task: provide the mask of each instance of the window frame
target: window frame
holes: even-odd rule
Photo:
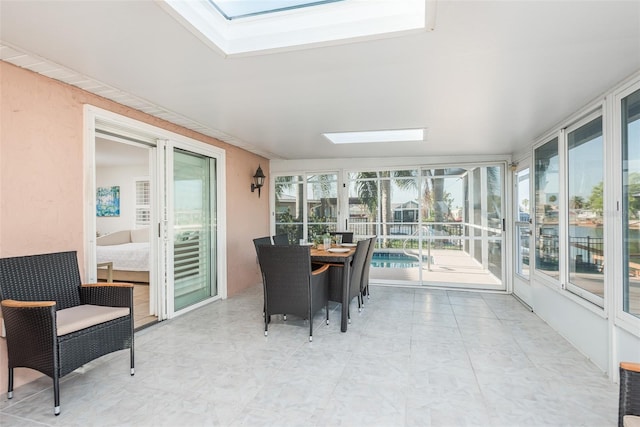
[[[613,185],[615,190],[611,192],[612,202],[617,207],[614,216],[615,223],[614,228],[616,234],[622,239],[624,231],[622,204],[624,195],[623,190],[622,158],[623,154],[622,149],[622,100],[640,89],[640,78],[634,80],[613,93],[611,104],[613,128],[612,133],[614,142],[611,152],[613,164],[617,165],[607,177]],[[622,285],[614,287],[614,294],[610,306],[611,310],[614,314],[614,324],[635,336],[640,336],[640,318],[624,311],[623,305],[624,293]],[[622,284],[624,280],[624,255],[623,244],[616,244],[614,250],[614,259],[618,260],[612,273],[613,283]],[[605,193],[607,188],[605,180]],[[620,171],[619,174],[613,171]]]
[[[555,288],[562,288],[562,280],[561,263],[559,262],[557,277],[546,273],[538,267],[538,255],[537,251],[538,241],[538,232],[541,226],[538,221],[537,210],[538,201],[536,184],[537,180],[537,162],[538,158],[536,154],[537,149],[555,141],[557,150],[558,162],[558,193],[562,190],[562,167],[561,142],[562,136],[560,130],[553,133],[547,135],[532,147],[532,160],[530,177],[533,181],[531,185],[533,197],[533,206],[531,210],[532,227],[533,229],[531,242],[534,249],[532,256],[530,254],[530,280],[534,278],[539,281]],[[559,222],[558,227],[558,252],[559,250],[558,259],[561,260],[561,231],[560,229],[561,225]],[[559,198],[561,203],[560,193]],[[558,210],[561,210],[560,205]]]
[[[573,132],[579,129],[600,117],[602,122],[602,168],[603,184],[605,180],[607,168],[605,156],[607,142],[605,128],[605,116],[604,108],[597,108],[590,113],[573,122],[563,130],[562,140],[559,145],[562,164],[560,173],[562,181],[560,199],[560,209],[562,216],[560,229],[561,239],[560,244],[561,258],[564,262],[564,268],[560,267],[561,279],[564,289],[593,304],[603,309],[605,308],[606,287],[606,277],[603,273],[603,296],[600,297],[571,282],[570,267],[569,229],[569,225],[570,221],[569,216],[569,172],[569,135]],[[603,252],[607,246],[606,231],[607,223],[606,216],[603,210]],[[605,203],[603,209],[607,207]],[[564,227],[561,225],[564,221]]]
[[[605,280],[603,304],[598,304],[583,296],[580,291],[575,292],[567,290],[568,276],[567,247],[566,238],[568,230],[567,167],[567,130],[594,119],[598,115],[602,115],[603,126],[604,176],[605,209],[604,216],[607,220],[603,227],[603,232],[605,247],[617,245],[607,245],[610,236],[611,218],[607,208],[616,202],[610,202],[612,185],[620,186],[620,180],[615,184],[610,183],[612,174],[610,169],[611,133],[610,116],[606,101],[601,99],[589,105],[572,116],[559,125],[560,127],[546,134],[532,146],[533,192],[535,198],[536,150],[557,138],[558,142],[558,162],[559,174],[558,195],[559,225],[558,229],[559,239],[559,269],[557,278],[544,273],[539,270],[535,258],[531,280],[556,290],[572,301],[596,314],[601,317],[606,318],[611,310],[608,301],[612,300],[610,287],[607,283],[611,280],[611,272],[605,272]],[[535,208],[533,211],[534,237],[539,229]],[[613,260],[612,249],[605,249],[605,256]],[[615,259],[620,259],[618,254]]]
[[[513,171],[513,202],[513,224],[514,246],[513,273],[520,279],[530,285],[530,282],[533,268],[532,257],[535,258],[535,253],[532,253],[532,243],[535,239],[532,230],[533,219],[531,214],[533,205],[531,195],[535,195],[535,191],[531,192],[532,182],[532,176],[533,168],[528,164],[524,167]],[[520,208],[519,204],[520,200],[520,182],[519,175],[527,170],[527,189],[529,194],[528,201],[528,208],[527,213],[530,218],[526,221],[520,220]],[[526,275],[522,273],[522,266],[523,264],[520,252],[521,246],[521,230],[526,228],[529,239],[528,247],[529,251],[529,262]]]
[[[336,202],[337,216],[337,220],[335,224],[336,230],[340,230],[340,226],[344,221],[342,214],[341,198],[342,198],[341,192],[343,187],[342,174],[337,170],[321,170],[319,171],[298,171],[273,174],[271,180],[271,191],[273,195],[271,208],[272,218],[270,222],[271,232],[272,235],[277,234],[277,226],[285,223],[279,223],[277,219],[277,197],[275,189],[278,184],[277,179],[281,177],[293,176],[302,178],[300,181],[296,181],[296,185],[302,185],[302,202],[304,205],[302,222],[290,223],[302,225],[302,235],[298,238],[310,240],[309,231],[308,193],[309,177],[321,175],[336,175],[337,195]],[[312,225],[325,224],[323,223],[313,223]],[[330,226],[335,223],[326,223]]]

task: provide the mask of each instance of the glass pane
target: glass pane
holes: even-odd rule
[[[495,276],[500,279],[502,278],[502,234],[503,222],[502,207],[502,183],[501,168],[497,166],[486,167],[486,226],[488,229],[485,234],[488,236],[487,245],[488,269]]]
[[[287,10],[308,7],[323,4],[335,2],[344,0],[272,0],[250,1],[226,0],[210,0],[214,7],[228,20],[230,20],[258,15],[279,12]]]
[[[288,234],[290,242],[298,242],[303,236],[304,198],[303,190],[304,190],[302,176],[281,176],[275,178],[275,234]]]
[[[376,172],[360,172],[358,173],[349,173],[349,231],[353,231],[355,236],[377,235],[378,209],[378,181]]]
[[[623,291],[623,311],[640,318],[640,89],[624,99],[622,103],[622,119],[623,191],[623,227],[625,243],[623,247],[624,262],[623,269],[624,274]]]
[[[516,172],[516,198],[517,202],[516,225],[516,247],[517,251],[516,266],[516,273],[527,279],[529,278],[529,252],[530,230],[529,220],[530,220],[530,193],[529,189],[530,183],[530,173],[528,168]]]
[[[569,222],[568,244],[569,258],[569,279],[571,283],[599,297],[604,297],[604,275],[600,266],[603,260],[604,247],[603,238],[603,175],[604,159],[602,129],[602,118],[598,117],[592,121],[569,133],[567,138],[568,146],[567,162]]]
[[[422,186],[423,198],[422,218],[424,222],[429,223],[428,228],[433,247],[439,249],[462,249],[462,239],[452,239],[451,236],[463,236],[463,219],[465,215],[465,185],[467,173],[465,169],[433,169],[423,171],[423,182]]]
[[[516,225],[517,241],[516,243],[517,247],[516,272],[520,275],[529,280],[529,263],[530,231],[530,225]]]
[[[408,171],[402,170],[389,172],[394,178],[380,180],[381,187],[380,201],[383,236],[380,247],[402,249],[406,241],[409,248],[413,246],[407,239],[418,231],[419,211],[419,205],[418,200],[419,196],[418,181],[414,178],[417,171]]]
[[[534,173],[536,233],[535,241],[536,245],[536,260],[535,269],[554,278],[559,278],[559,260],[558,223],[559,215],[558,208],[559,174],[558,139],[556,138],[535,150],[535,168]]]
[[[337,174],[320,174],[307,176],[307,216],[309,240],[314,241],[321,238],[322,235],[332,231],[337,231],[337,216],[338,212],[337,201]]]
[[[471,208],[473,214],[471,218],[472,236],[472,243],[471,248],[473,256],[477,262],[481,265],[483,264],[482,241],[482,191],[482,187],[481,168],[474,168],[471,174],[473,194],[472,195],[472,204]]]
[[[174,154],[174,280],[174,311],[179,310],[217,294],[213,271],[214,265],[215,241],[212,237],[214,219],[212,214],[214,210],[212,191],[215,187],[213,181],[215,174],[215,160],[207,157],[181,151],[175,149]]]
[[[502,287],[502,218],[503,166],[489,166],[472,168],[456,167],[436,169],[426,167],[418,170],[393,170],[358,172],[348,172],[349,188],[350,228],[358,234],[371,234],[377,226],[378,244],[372,263],[371,277],[377,280],[444,285],[450,283],[456,286],[471,284],[476,287],[497,288]]]

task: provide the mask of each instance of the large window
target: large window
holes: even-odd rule
[[[558,139],[555,138],[535,150],[535,223],[536,227],[535,236],[535,266],[536,270],[554,278],[559,278],[559,199],[559,170]]]
[[[564,140],[556,138],[535,149],[535,270],[555,279],[570,291],[595,304],[604,306],[604,240],[603,236],[604,160],[603,122],[601,114],[595,113],[567,127]]]
[[[289,176],[280,176],[275,178],[275,234],[287,234],[290,241],[296,242],[303,237],[304,215],[304,181],[303,176],[295,175]]]
[[[279,176],[275,178],[275,234],[287,234],[291,243],[297,242],[303,238],[313,242],[324,234],[339,229],[337,222],[338,218],[338,181],[336,173]]]
[[[623,217],[623,236],[624,240],[623,249],[623,311],[640,318],[640,89],[622,100],[622,157],[623,207],[622,211]]]
[[[373,279],[392,283],[407,282],[498,289],[502,288],[503,190],[503,165],[463,166],[443,168],[424,167],[413,169],[371,170],[348,172],[349,228],[357,236],[374,234],[378,235],[378,245],[373,260],[371,275]]]
[[[417,170],[391,170],[393,171],[350,172],[348,176],[349,184],[349,229],[354,232],[356,236],[379,235],[382,246],[400,248],[407,238],[418,231],[419,211],[419,192],[417,176]]]
[[[604,253],[603,230],[603,178],[604,158],[602,130],[602,117],[599,116],[567,130],[567,184],[568,230],[566,242],[568,255],[569,277],[568,289],[578,293],[588,299],[601,305],[604,292],[603,257]]]
[[[329,174],[315,174],[307,176],[307,221],[308,225],[306,237],[311,241],[319,239],[322,235],[332,231],[337,231],[338,204],[337,200],[338,194],[337,173],[331,173]]]

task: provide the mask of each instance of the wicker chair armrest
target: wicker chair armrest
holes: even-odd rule
[[[80,286],[80,299],[83,304],[88,304],[113,307],[126,307],[133,308],[133,284],[127,283],[101,283],[99,284],[85,284]]]
[[[55,301],[19,301],[7,299],[1,302],[2,307],[15,308],[27,308],[44,307],[48,307],[55,306]]]
[[[19,301],[6,299],[0,303],[5,327],[9,360],[13,360],[19,366],[27,366],[39,370],[49,376],[53,375],[52,357],[56,343],[56,303],[52,301]],[[30,364],[35,360],[36,365]],[[26,360],[25,364],[20,364]]]
[[[330,265],[331,264],[325,264],[318,268],[312,271],[312,275],[316,276],[325,272],[329,269]]]
[[[329,271],[330,265],[327,264],[322,267],[318,269],[312,271],[311,280],[311,285],[314,289],[319,287],[326,288],[328,287],[329,275]]]
[[[624,369],[624,370],[636,372],[640,373],[640,363],[625,362],[621,362],[620,364],[620,368]]]
[[[85,287],[106,287],[110,286],[119,287],[129,287],[133,288],[135,284],[123,282],[116,282],[108,283],[102,282],[100,283],[95,283],[83,284],[80,286]]]

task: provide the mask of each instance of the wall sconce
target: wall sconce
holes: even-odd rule
[[[259,197],[260,197],[260,192],[261,188],[264,184],[265,178],[266,178],[259,164],[258,170],[257,168],[255,175],[253,177],[253,181],[254,181],[251,185],[251,192],[254,192],[257,188]]]

